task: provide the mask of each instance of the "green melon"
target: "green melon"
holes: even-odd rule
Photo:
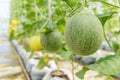
[[[22,45],[23,42],[22,39],[19,39],[17,40],[19,45]]]
[[[23,39],[23,45],[26,50],[27,48],[28,50],[29,46],[30,39],[27,37]]]
[[[49,52],[54,52],[58,50],[62,45],[62,36],[60,32],[56,30],[54,31],[52,31],[48,33],[42,33],[41,36],[41,44],[44,50],[48,51]]]
[[[102,25],[101,24],[98,18],[94,15],[87,13],[80,13],[78,14],[77,14],[71,17],[67,22],[65,29],[65,41],[68,48],[73,52],[77,54],[85,56],[85,55],[89,55],[97,51],[97,49],[101,46],[103,35]]]

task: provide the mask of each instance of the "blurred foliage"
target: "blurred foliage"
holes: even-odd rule
[[[106,30],[113,32],[113,33],[116,32],[116,28],[118,30],[120,26],[118,25],[120,24],[119,17],[119,8],[115,7],[118,6],[119,6],[119,4],[118,0],[80,0],[82,1],[76,0],[52,0],[51,7],[52,7],[51,9],[52,13],[52,17],[49,22],[46,26],[47,27],[54,27],[58,29],[62,33],[64,33],[64,29],[66,21],[66,19],[78,12],[83,11],[82,7],[84,6],[84,10],[91,13],[98,15],[98,14],[102,14],[107,13],[113,11],[111,12],[116,12],[118,13],[114,14],[112,18],[106,22],[105,27],[106,25]],[[35,33],[35,32],[41,28],[41,27],[46,21],[49,15],[48,10],[48,0],[11,0],[11,20],[13,19],[20,20],[21,24],[23,27],[24,33],[22,33],[24,37],[24,34],[28,34],[30,37],[30,33],[33,32],[34,35]],[[32,24],[36,23],[35,24],[35,25]]]

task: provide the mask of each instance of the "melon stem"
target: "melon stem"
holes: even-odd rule
[[[37,33],[41,32],[46,26],[48,24],[52,17],[52,10],[51,3],[52,5],[52,0],[48,0],[48,19],[46,21],[38,31]]]
[[[107,75],[110,80],[115,80],[109,75]]]
[[[35,8],[34,6],[35,10],[35,20],[38,20],[38,8],[36,0],[34,0],[35,4]]]
[[[111,49],[113,52],[114,50],[109,41],[107,38],[107,36],[105,32],[105,28],[103,26],[103,31],[104,37],[108,45]]]
[[[54,60],[57,66],[58,71],[60,69],[57,61],[56,53],[52,53],[54,54]]]
[[[84,9],[86,1],[84,0],[82,2],[82,11],[84,11]]]
[[[72,60],[71,65],[72,63],[72,70],[73,80],[75,80],[74,71],[74,67],[75,69],[74,64],[73,53],[71,55]]]

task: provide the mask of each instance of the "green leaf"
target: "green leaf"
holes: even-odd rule
[[[47,35],[49,33],[54,31],[55,29],[52,27],[46,26],[46,27],[42,32],[42,33]]]
[[[71,55],[72,53],[66,50],[65,45],[64,43],[62,47],[62,48],[57,51],[56,53],[66,60],[71,60]]]
[[[63,52],[59,55],[66,60],[70,60],[71,58],[71,53],[66,51]]]
[[[119,6],[111,4],[103,0],[91,0],[93,1],[102,2],[100,3],[106,4],[113,7],[118,8],[120,8]]]
[[[102,14],[98,14],[97,16],[101,22],[102,24],[102,26],[104,26],[107,20],[111,18],[114,13],[117,13],[115,12],[109,12]]]
[[[71,0],[62,0],[65,1],[67,5],[71,8],[72,11],[73,9],[73,8],[71,4]]]
[[[44,67],[46,64],[44,58],[45,57],[40,57],[37,67],[39,69],[45,68]]]
[[[85,72],[88,70],[98,71],[100,74],[101,75],[115,75],[120,72],[120,56],[118,55],[110,55],[108,56],[107,56],[103,58],[101,58],[97,61],[96,62],[96,63],[85,67],[80,71],[75,74],[80,78],[83,79],[84,77]]]
[[[49,4],[47,4],[47,0],[37,0],[37,5],[40,7],[45,7]]]
[[[108,56],[104,58],[102,58],[95,63],[95,64],[88,66],[89,69],[97,71],[101,74],[106,75],[116,75],[119,71],[120,73],[120,61],[119,63],[120,59],[120,56],[118,55],[111,55],[109,56]]]
[[[84,68],[76,73],[76,74],[78,78],[83,79],[84,79],[84,76],[87,70],[88,72],[89,68],[85,67],[82,67]]]
[[[117,51],[119,50],[120,46],[120,44],[118,40],[112,40],[112,45],[114,49],[114,51],[118,52]]]
[[[96,63],[89,66],[87,67],[91,70],[98,71],[100,74],[105,75],[115,75],[120,72],[120,56],[118,55],[109,55],[109,56],[99,59]]]

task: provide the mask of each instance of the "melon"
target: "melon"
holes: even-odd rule
[[[62,45],[62,36],[60,32],[56,30],[46,33],[42,33],[41,36],[41,44],[44,50],[46,50],[48,52],[54,52],[58,50],[58,48],[59,50]]]
[[[21,45],[22,45],[23,42],[22,39],[18,39],[18,44]]]
[[[23,39],[23,45],[25,49],[28,49],[29,47],[30,39],[27,37]]]
[[[69,19],[68,19],[65,29],[65,41],[68,48],[71,52],[84,56],[89,55],[97,51],[101,45],[103,37],[103,31],[101,23],[98,18],[94,15],[89,13],[80,13],[76,14]]]
[[[29,41],[30,45],[29,43],[30,46],[30,49],[33,51],[38,51],[42,50],[42,47],[40,41],[40,36],[39,35],[35,35],[30,38],[30,43]]]

